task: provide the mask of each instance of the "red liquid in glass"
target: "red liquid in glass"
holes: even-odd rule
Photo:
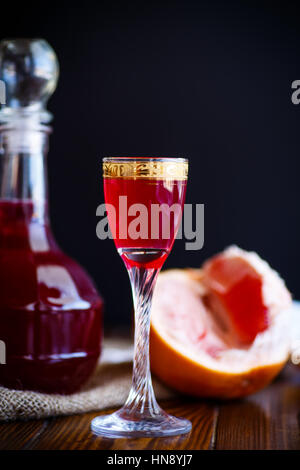
[[[186,191],[186,181],[182,180],[133,179],[119,178],[104,178],[104,183],[105,203],[114,206],[116,215],[115,220],[116,229],[113,235],[116,246],[124,261],[128,268],[135,266],[139,267],[156,268],[161,267],[172,248],[177,231],[180,224]],[[131,239],[128,229],[126,239],[120,236],[122,231],[130,226],[131,221],[135,219],[136,215],[129,216],[123,208],[119,206],[120,201],[119,196],[127,196],[127,210],[134,204],[143,204],[147,210],[147,214],[148,238],[143,238]],[[154,239],[151,235],[151,226],[153,226],[151,218],[151,208],[152,204],[160,205],[164,204],[170,208],[174,203],[178,206],[174,215],[171,211],[170,224],[170,230],[168,238],[164,238],[163,233],[163,216],[161,212],[157,221],[158,227],[158,237]],[[112,227],[114,219],[112,212],[107,205],[110,227]],[[140,249],[140,254],[127,255],[134,250],[135,254]],[[165,220],[169,219],[167,214]]]
[[[34,221],[34,207],[31,201],[0,201],[0,340],[4,341],[6,346],[6,364],[0,364],[0,384],[10,387],[57,393],[71,393],[77,390],[87,379],[94,369],[99,356],[102,331],[102,302],[91,280],[81,267],[59,249],[53,237],[49,225]]]

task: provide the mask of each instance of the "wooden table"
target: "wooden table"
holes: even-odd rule
[[[214,449],[300,449],[300,369],[289,364],[272,385],[258,393],[241,401],[223,403],[214,401],[183,398],[161,403],[165,410],[178,416],[186,417],[192,421],[193,428],[189,435],[169,438],[135,439],[114,439],[100,438],[93,435],[90,430],[90,423],[92,418],[102,413],[97,412],[89,414],[27,422],[18,422],[0,425],[0,449],[11,450],[32,449],[37,450],[56,449],[125,450],[145,449],[152,450],[175,449],[181,450]]]

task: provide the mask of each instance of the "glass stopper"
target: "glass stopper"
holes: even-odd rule
[[[41,39],[5,39],[0,42],[0,79],[5,85],[5,105],[0,111],[0,121],[8,123],[21,118],[32,117],[36,123],[46,123],[50,121],[52,116],[46,109],[46,105],[48,100],[56,88],[59,74],[59,65],[55,52],[45,40]]]

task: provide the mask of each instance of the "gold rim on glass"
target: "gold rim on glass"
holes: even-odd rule
[[[147,157],[143,158],[139,157],[107,157],[103,159],[103,177],[108,178],[144,179],[157,179],[187,180],[188,172],[188,160],[184,158],[159,157],[155,158]]]

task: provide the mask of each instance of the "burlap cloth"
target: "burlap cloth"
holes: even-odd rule
[[[40,393],[29,391],[18,391],[0,387],[0,421],[6,421],[36,419],[52,416],[69,415],[121,406],[126,399],[131,385],[132,361],[132,355],[133,351],[132,344],[127,340],[105,340],[104,347],[100,362],[94,374],[87,385],[80,392],[70,395],[53,395]],[[171,398],[175,394],[153,379],[156,398],[160,399]]]

